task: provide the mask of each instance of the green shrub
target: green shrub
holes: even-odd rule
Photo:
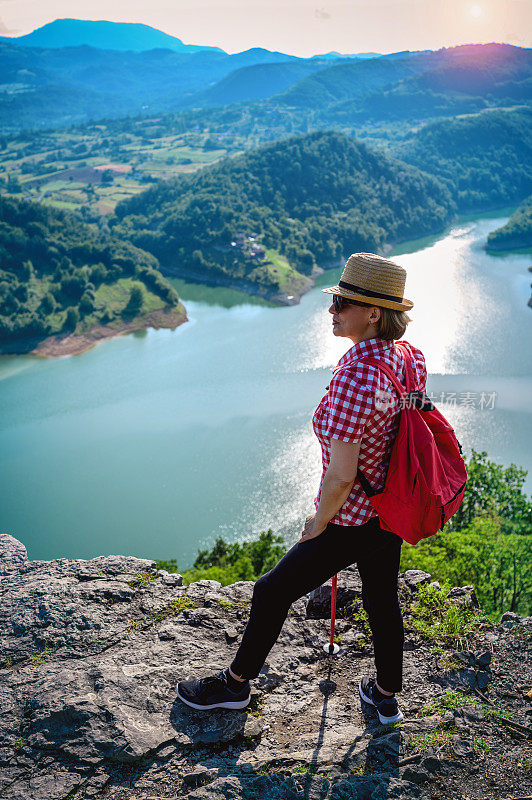
[[[500,517],[480,517],[473,520],[468,527],[460,531],[445,531],[414,546],[404,545],[402,549],[401,570],[422,569],[431,574],[434,578],[451,586],[474,585],[481,609],[493,619],[498,619],[504,611],[509,610],[528,615],[532,612],[531,604],[532,586],[532,535],[503,534]]]
[[[487,459],[487,453],[472,451],[471,457],[467,463],[468,480],[462,506],[446,525],[443,532],[422,541],[414,547],[406,544],[402,547],[401,570],[421,569],[430,573],[434,578],[451,586],[473,584],[483,612],[497,620],[502,612],[509,610],[525,615],[532,614],[532,502],[522,489],[527,472],[513,464],[506,468]]]
[[[502,533],[514,533],[528,535],[532,533],[532,501],[522,490],[528,472],[512,463],[507,467],[489,460],[485,451],[479,452],[471,448],[471,458],[466,463],[468,477],[463,502],[457,512],[447,524],[447,529],[456,531],[465,529],[478,517],[500,517]]]
[[[250,542],[228,544],[220,537],[216,539],[214,546],[210,549],[200,550],[192,568],[182,571],[184,585],[188,585],[194,581],[206,579],[219,581],[223,586],[242,580],[256,581],[259,577],[276,565],[286,551],[283,539],[279,536],[275,536],[270,528],[267,532],[261,532],[258,539]],[[157,568],[166,570],[170,572],[180,572],[175,559],[157,561]]]

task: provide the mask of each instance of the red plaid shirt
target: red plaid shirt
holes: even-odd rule
[[[373,365],[356,363],[359,358],[369,357],[381,359],[394,370],[400,382],[405,385],[402,359],[395,347],[394,341],[375,337],[356,344],[347,351],[335,367],[327,392],[322,399],[313,416],[313,429],[321,445],[323,470],[318,494],[314,501],[317,509],[319,503],[324,476],[330,462],[330,438],[348,442],[361,442],[358,466],[373,488],[384,489],[386,473],[399,423],[400,401],[394,386],[386,374]],[[347,526],[361,525],[377,514],[364,492],[359,482],[356,478],[351,491],[343,505],[331,520],[335,524]],[[423,353],[408,342],[404,342],[414,358],[413,369],[415,381],[414,389],[426,390],[427,371]]]

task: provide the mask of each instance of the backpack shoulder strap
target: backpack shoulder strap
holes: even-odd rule
[[[396,351],[402,355],[405,368],[405,373],[407,392],[414,390],[416,382],[413,371],[413,354],[407,344],[399,340],[396,343]]]
[[[385,364],[382,360],[375,358],[358,359],[363,363],[368,363],[373,365],[384,371],[392,382],[398,393],[400,398],[405,397],[413,387],[414,380],[410,360],[410,355],[404,351],[407,349],[399,348],[397,352],[401,354],[405,367],[406,388],[401,384],[392,368]],[[378,493],[381,489],[374,489],[369,482],[360,469],[359,467],[356,474],[365,494],[370,497]]]
[[[358,359],[363,363],[368,363],[378,367],[387,374],[400,396],[400,397],[409,392],[414,390],[415,381],[411,361],[412,357],[404,343],[398,342],[396,344],[401,345],[396,351],[401,355],[405,368],[405,372],[406,388],[401,384],[392,368],[385,364],[381,359],[372,358]]]
[[[387,365],[383,363],[380,359],[372,358],[367,358],[365,359],[359,359],[360,362],[365,363],[371,364],[377,367],[386,373],[388,377],[389,377],[400,396],[406,395],[405,387],[403,387],[393,370]]]

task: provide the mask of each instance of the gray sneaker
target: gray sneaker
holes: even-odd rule
[[[242,709],[250,703],[250,684],[247,680],[237,692],[229,688],[226,678],[226,671],[222,670],[218,675],[178,682],[176,689],[179,699],[192,708],[199,710],[210,710],[215,708]]]
[[[359,693],[362,700],[376,708],[381,724],[392,724],[403,720],[403,715],[399,709],[395,695],[388,697],[378,702],[373,695],[373,691],[376,681],[368,677],[361,678],[359,689]]]

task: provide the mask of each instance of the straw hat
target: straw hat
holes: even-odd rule
[[[356,253],[349,257],[340,280],[337,286],[321,289],[326,293],[339,295],[345,297],[400,311],[409,311],[415,303],[403,297],[406,278],[406,270],[394,262],[378,255],[369,253]]]

